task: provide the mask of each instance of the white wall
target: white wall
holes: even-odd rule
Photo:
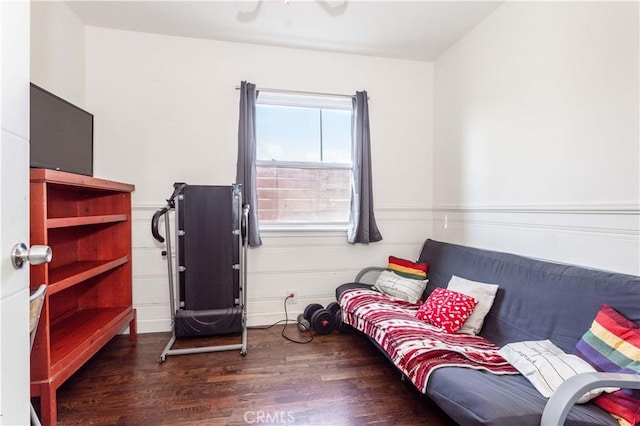
[[[639,102],[639,34],[637,2],[507,2],[437,60],[435,64],[434,208],[436,219],[434,226],[435,238],[635,274],[640,273],[639,203],[640,199]]]
[[[55,94],[80,107],[85,107],[85,26],[63,1],[31,1],[31,82]]]
[[[289,290],[297,290],[299,302],[288,311],[292,318],[310,302],[328,303],[334,299],[335,286],[352,279],[360,268],[371,264],[384,265],[389,254],[415,258],[423,240],[430,235],[430,215],[427,208],[431,203],[433,64],[427,63],[182,38],[87,27],[87,108],[95,114],[95,176],[134,183],[134,296],[140,332],[170,329],[166,267],[160,254],[161,248],[151,237],[149,226],[154,211],[163,206],[176,180],[196,184],[228,185],[235,181],[238,111],[238,86],[241,80],[251,81],[260,87],[330,93],[352,94],[363,89],[369,92],[375,207],[384,242],[363,246],[347,245],[345,232],[264,233],[262,247],[249,252],[249,323],[266,324],[284,318],[283,300]]]

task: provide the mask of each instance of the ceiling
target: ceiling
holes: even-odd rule
[[[86,25],[126,30],[196,38],[248,43],[425,61],[432,61],[501,5],[502,1],[442,1],[284,0],[198,1],[74,1],[65,2]]]

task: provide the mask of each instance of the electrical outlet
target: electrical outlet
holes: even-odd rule
[[[296,304],[297,302],[297,292],[294,290],[291,290],[287,291],[287,296],[292,296],[287,299],[287,304]]]

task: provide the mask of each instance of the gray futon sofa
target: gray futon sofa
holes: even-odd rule
[[[424,301],[436,286],[445,288],[453,275],[479,282],[500,284],[491,309],[486,317],[480,335],[502,348],[506,343],[549,339],[566,353],[572,353],[577,342],[588,329],[602,304],[606,303],[635,323],[640,323],[640,277],[542,261],[506,253],[485,250],[431,240],[426,240],[417,261],[429,263],[428,284],[423,297]],[[503,425],[507,426],[540,425],[547,401],[551,405],[545,414],[545,422],[558,423],[568,410],[565,425],[618,425],[614,418],[592,403],[573,405],[573,401],[587,389],[615,384],[616,380],[602,381],[599,386],[586,384],[594,377],[566,381],[552,399],[545,399],[523,375],[498,375],[468,368],[444,367],[432,371],[425,394],[460,425]],[[335,289],[337,300],[348,289],[369,287],[380,268],[368,268],[356,277],[357,282],[344,284]],[[596,374],[599,379],[629,379],[624,388],[640,388],[639,376]],[[579,389],[570,390],[571,382]]]

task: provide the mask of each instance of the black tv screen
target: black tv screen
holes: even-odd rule
[[[30,166],[36,168],[45,168],[93,176],[93,114],[86,111],[32,83],[30,89]]]

